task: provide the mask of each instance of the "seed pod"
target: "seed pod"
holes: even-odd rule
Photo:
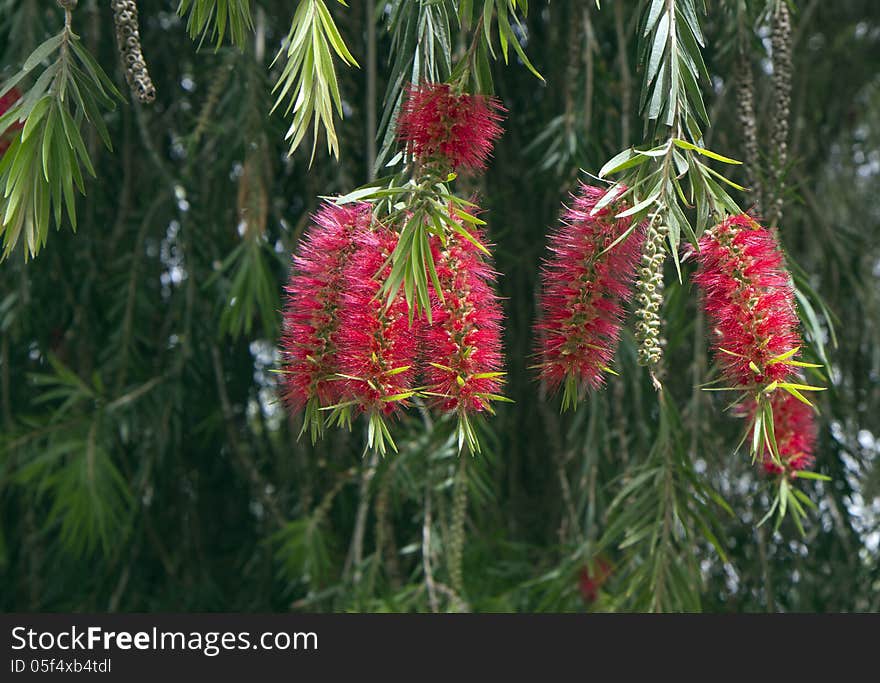
[[[126,79],[133,94],[140,102],[145,104],[154,101],[156,96],[156,91],[143,57],[139,35],[137,6],[135,0],[111,0],[111,5],[114,15],[117,44],[123,64],[125,68]],[[75,5],[76,0],[63,0],[68,2],[72,1]]]
[[[761,189],[758,183],[758,178],[760,174],[755,105],[754,80],[750,61],[745,52],[741,52],[739,56],[736,69],[737,91],[737,115],[740,126],[744,149],[746,182],[751,191],[754,202],[754,212],[760,216],[761,212]]]
[[[662,305],[664,288],[663,277],[663,267],[666,259],[665,242],[668,231],[668,227],[655,218],[650,221],[643,249],[642,264],[636,284],[636,300],[639,305],[637,316],[641,320],[636,326],[636,337],[639,344],[638,355],[638,363],[649,368],[655,377],[660,376],[659,366],[662,358],[665,341],[661,333],[660,309]]]
[[[772,142],[775,152],[774,185],[774,199],[769,209],[769,221],[772,226],[778,225],[782,217],[784,186],[783,177],[787,159],[787,149],[789,126],[792,67],[791,54],[791,30],[790,15],[786,2],[779,2],[772,18],[772,50],[773,72],[774,107]]]

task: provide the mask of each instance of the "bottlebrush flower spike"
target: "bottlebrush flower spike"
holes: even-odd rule
[[[797,472],[810,469],[814,462],[814,452],[816,437],[815,413],[811,407],[785,391],[775,391],[771,399],[773,410],[774,432],[781,464],[775,461],[769,449],[764,450],[763,469],[769,474],[785,474],[790,476]]]
[[[804,399],[777,388],[770,396],[760,395],[758,400],[752,402],[752,420],[765,411],[765,421],[772,419],[773,440],[765,440],[761,461],[763,470],[773,477],[777,491],[770,509],[759,523],[759,527],[776,512],[778,517],[774,529],[778,529],[787,512],[791,512],[791,516],[801,535],[805,536],[803,520],[808,515],[805,506],[816,509],[806,494],[795,487],[794,481],[801,478],[827,480],[831,478],[812,472],[807,472],[813,465],[817,432],[814,409]]]
[[[506,399],[498,394],[503,384],[502,329],[502,308],[493,286],[497,275],[474,242],[456,232],[450,235],[443,246],[437,238],[433,238],[432,253],[442,299],[432,291],[432,321],[425,329],[424,346],[426,385],[424,393],[433,399],[434,406],[445,412],[455,412],[458,418],[458,434],[459,450],[466,443],[473,454],[481,450],[470,419],[473,414],[492,410],[491,402]],[[483,236],[475,225],[470,233],[483,244]]]
[[[322,432],[323,424],[320,409],[337,403],[342,395],[342,386],[337,377],[338,332],[340,323],[339,312],[346,286],[343,277],[344,269],[357,246],[357,236],[369,230],[371,219],[369,204],[338,205],[326,202],[315,215],[311,227],[300,243],[293,260],[293,270],[287,288],[281,349],[284,374],[282,396],[292,413],[305,409],[303,431],[310,430],[313,443]]]
[[[799,364],[794,358],[802,343],[799,331],[791,279],[783,264],[783,257],[772,234],[747,215],[741,214],[729,217],[705,233],[700,240],[699,267],[694,279],[703,291],[704,306],[712,325],[712,343],[717,361],[725,378],[735,386],[747,388],[785,381]]]
[[[613,572],[613,568],[610,562],[604,556],[599,556],[589,565],[582,567],[578,578],[579,588],[583,599],[586,604],[590,605],[598,599],[600,589],[607,581]]]
[[[422,163],[436,162],[447,168],[479,171],[485,167],[495,141],[504,132],[500,125],[505,110],[498,99],[467,93],[456,93],[450,85],[445,83],[425,83],[418,86],[411,84],[398,118],[398,138],[407,145],[409,151]]]
[[[16,121],[6,129],[0,132],[0,156],[10,147],[14,135],[17,131],[22,129],[23,125],[20,121]],[[20,91],[16,88],[12,88],[0,98],[0,116],[3,116],[21,97]]]
[[[358,412],[366,413],[369,420],[368,447],[384,455],[388,443],[396,452],[396,447],[383,418],[392,414],[413,395],[421,321],[417,316],[410,325],[409,307],[402,290],[389,302],[379,294],[383,283],[389,276],[391,268],[390,257],[398,241],[398,234],[384,225],[356,236],[357,248],[345,272],[345,286],[338,339],[339,355],[339,374],[345,379],[344,404]]]
[[[542,274],[543,286],[541,305],[542,317],[536,326],[536,335],[539,340],[540,377],[552,392],[563,386],[562,408],[566,409],[576,404],[584,387],[596,388],[600,386],[616,351],[624,310],[623,303],[631,298],[634,275],[644,236],[642,226],[633,227],[629,218],[617,219],[614,215],[622,210],[621,202],[615,200],[591,216],[591,212],[605,195],[606,190],[581,183],[572,207],[565,211],[561,225],[549,237],[550,256],[545,261]]]
[[[819,391],[823,388],[800,383],[799,368],[820,366],[796,360],[801,344],[794,298],[794,288],[775,237],[745,213],[729,217],[705,233],[700,240],[699,267],[694,279],[703,289],[703,303],[712,327],[712,343],[723,378],[742,393],[750,412],[750,450],[753,461],[761,461],[766,472],[790,475],[778,478],[778,493],[763,522],[778,510],[778,524],[789,510],[803,534],[801,520],[806,514],[802,503],[811,504],[805,495],[789,486],[788,478],[811,464],[815,434],[810,404],[801,392]]]

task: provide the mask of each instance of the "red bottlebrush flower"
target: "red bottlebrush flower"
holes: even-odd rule
[[[432,321],[425,331],[425,356],[429,362],[425,370],[428,394],[435,398],[435,405],[444,411],[465,414],[491,410],[490,402],[500,391],[502,384],[502,308],[493,287],[496,274],[475,244],[459,233],[452,233],[444,247],[436,237],[431,248],[443,301],[432,292]],[[473,227],[470,232],[481,243],[482,235]]]
[[[313,439],[321,429],[318,408],[334,404],[340,399],[342,386],[336,377],[340,315],[339,311],[347,285],[343,277],[344,270],[358,244],[357,237],[369,229],[371,217],[369,204],[361,204],[341,206],[327,202],[313,218],[313,224],[301,242],[293,261],[293,271],[288,285],[281,347],[284,371],[283,398],[292,411],[307,410],[306,421],[312,427]]]
[[[352,402],[358,411],[376,415],[391,415],[413,392],[421,322],[416,317],[410,327],[409,308],[401,289],[389,304],[380,291],[391,270],[389,259],[398,241],[398,234],[382,225],[376,230],[358,235],[356,252],[345,271],[345,290],[339,329],[339,372],[345,376],[345,399]]]
[[[599,590],[612,574],[612,565],[603,557],[599,557],[593,562],[592,571],[590,567],[586,566],[582,568],[579,577],[579,588],[584,601],[588,604],[592,604],[597,600]]]
[[[778,451],[782,465],[774,461],[769,451],[764,451],[763,468],[769,474],[789,474],[811,468],[814,462],[814,451],[817,432],[815,422],[815,414],[812,408],[785,391],[777,389],[770,400],[773,410],[774,432]]]
[[[22,129],[23,125],[20,121],[16,121],[4,131],[0,131],[0,155],[2,155],[8,148],[16,131]],[[21,97],[20,90],[13,88],[0,98],[0,116],[4,115]]]
[[[713,326],[712,342],[717,360],[725,377],[737,386],[747,387],[782,381],[792,373],[792,367],[785,361],[793,359],[794,353],[780,361],[781,356],[795,350],[801,346],[792,282],[783,264],[782,255],[772,234],[744,213],[729,218],[705,233],[700,240],[699,269],[694,279],[703,289],[704,306]]]
[[[536,326],[536,335],[539,339],[540,375],[552,392],[565,384],[564,407],[576,402],[578,388],[585,385],[595,389],[604,382],[603,372],[612,361],[619,337],[625,302],[632,297],[632,285],[644,235],[640,226],[606,253],[602,253],[631,227],[629,218],[615,219],[621,209],[620,202],[613,202],[593,215],[589,215],[607,191],[581,183],[572,207],[565,211],[561,225],[549,235],[550,256],[545,261],[542,274],[543,286],[541,301],[542,318]]]
[[[499,100],[483,96],[464,93],[456,94],[448,83],[426,83],[419,86],[411,85],[398,118],[398,138],[408,146],[410,152],[421,162],[439,161],[446,167],[457,169],[481,170],[485,167],[495,141],[503,132],[500,123],[504,109]]]

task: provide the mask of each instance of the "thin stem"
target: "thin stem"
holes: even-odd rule
[[[239,439],[235,429],[236,421],[227,390],[221,356],[216,344],[211,345],[211,354],[218,395],[220,399],[224,420],[227,430],[227,436],[231,448],[248,477],[256,493],[275,523],[279,526],[283,526],[286,521],[275,499],[270,493],[271,489],[260,473],[256,465],[246,452]]]
[[[618,52],[618,61],[621,78],[621,113],[620,111],[622,147],[627,148],[630,144],[630,121],[632,108],[631,101],[632,76],[629,68],[627,52],[627,42],[624,29],[623,2],[619,0],[614,3],[614,13],[615,29]]]
[[[432,509],[431,482],[430,476],[426,476],[425,496],[423,510],[422,541],[422,560],[425,586],[428,594],[429,602],[432,612],[436,613],[439,612],[439,607],[431,560],[431,543]]]
[[[359,584],[362,577],[361,567],[363,560],[363,544],[370,499],[369,492],[370,484],[376,472],[378,457],[376,450],[370,452],[369,460],[361,473],[359,489],[359,499],[351,545],[344,571],[346,575],[352,569],[354,570],[353,579],[355,585]]]
[[[366,93],[367,173],[368,181],[372,181],[377,174],[375,169],[377,153],[376,142],[377,132],[377,111],[376,107],[377,95],[377,61],[375,11],[375,0],[367,0],[366,4],[367,42],[367,59],[366,70],[367,74]]]

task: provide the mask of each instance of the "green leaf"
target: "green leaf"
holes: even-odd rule
[[[63,30],[62,32],[49,38],[36,48],[26,60],[22,66],[21,73],[27,74],[42,63],[46,59],[59,48],[67,35]],[[0,93],[0,97],[7,92],[8,85]]]
[[[804,479],[824,481],[832,481],[831,477],[814,472],[808,471],[796,471],[792,473],[793,477],[800,479]]]
[[[629,148],[616,155],[601,168],[598,175],[602,178],[639,165],[645,162],[650,157],[637,153],[633,148]]]
[[[647,36],[655,26],[658,18],[665,5],[665,0],[651,0],[651,4],[646,19],[646,23],[644,28],[643,35]]]
[[[647,197],[629,208],[617,214],[615,218],[622,218],[635,215],[648,209],[652,205],[656,203],[661,194],[662,193],[658,185]]]
[[[693,144],[685,140],[673,138],[673,143],[680,148],[697,152],[697,153],[707,157],[724,163],[738,165],[743,162],[729,158]]]
[[[662,58],[667,48],[667,41],[669,34],[669,14],[664,12],[658,24],[657,30],[654,37],[645,80],[646,85],[652,83],[659,70]]]

